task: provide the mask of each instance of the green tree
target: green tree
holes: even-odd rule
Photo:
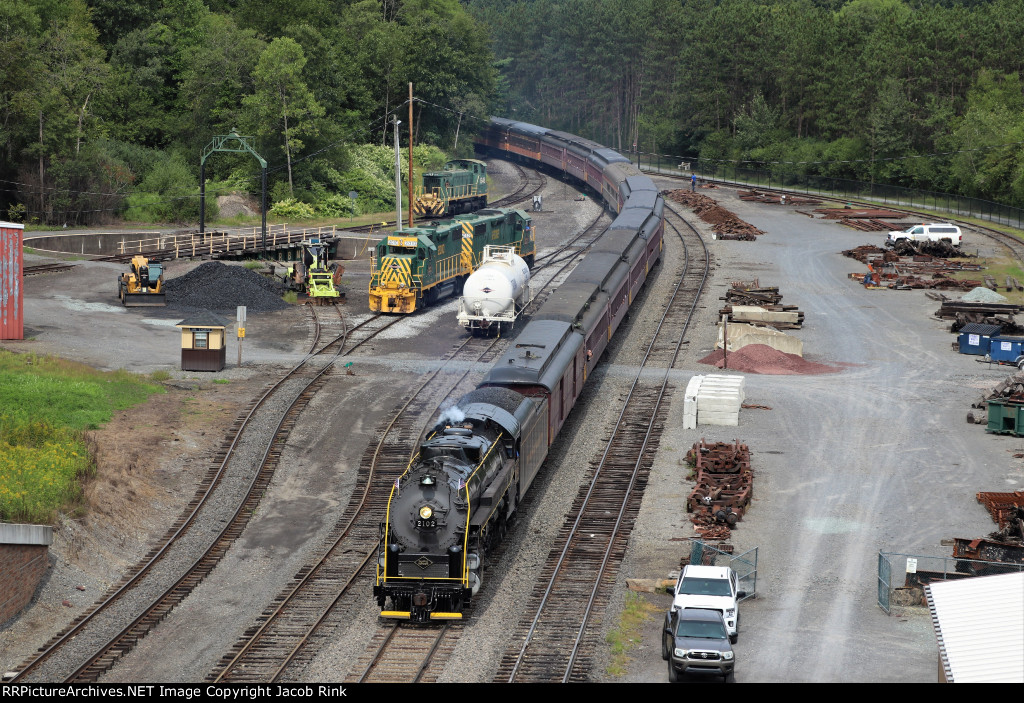
[[[316,120],[324,115],[324,110],[317,102],[302,78],[302,70],[306,63],[302,48],[291,38],[284,37],[273,40],[261,55],[254,73],[255,92],[243,98],[243,104],[250,112],[251,123],[258,134],[265,136],[279,135],[286,156],[289,191],[294,196],[292,169],[293,155],[305,146],[300,137],[317,131]]]

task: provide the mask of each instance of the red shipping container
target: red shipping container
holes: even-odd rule
[[[23,315],[23,225],[4,222],[0,222],[0,340],[20,340],[24,338]]]

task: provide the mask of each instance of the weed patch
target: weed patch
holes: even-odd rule
[[[103,373],[77,363],[45,356],[0,352],[0,520],[52,524],[59,509],[72,505],[81,495],[81,479],[95,472],[91,454],[83,435],[83,430],[94,429],[109,421],[114,411],[131,407],[163,389],[125,371]]]

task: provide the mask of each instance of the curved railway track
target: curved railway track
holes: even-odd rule
[[[206,680],[219,683],[274,682],[298,671],[314,657],[317,647],[306,646],[323,632],[335,629],[323,626],[338,614],[356,608],[373,579],[372,567],[391,484],[406,469],[423,436],[425,429],[414,435],[425,419],[432,422],[441,406],[477,367],[491,363],[499,352],[498,339],[466,338],[412,393],[384,427],[377,445],[368,447],[361,462],[356,487],[344,514],[352,517],[334,527],[321,559],[300,569],[289,586],[223,658]],[[384,680],[410,682],[421,681],[432,661],[433,671],[439,671],[462,630],[461,623],[453,623],[423,652],[425,640],[420,629],[399,623],[380,628],[374,637],[376,651],[362,655],[362,673],[351,682]],[[601,233],[596,233],[603,211],[587,227],[548,255],[549,262],[537,268],[562,264],[541,288],[541,292],[582,255]],[[467,367],[455,382],[446,385],[440,395],[432,385],[446,366]],[[585,243],[566,257],[554,258],[583,239]]]
[[[623,558],[657,447],[667,407],[665,401],[670,392],[669,373],[677,357],[708,276],[711,255],[699,233],[666,204],[666,224],[675,230],[684,248],[684,269],[629,390],[601,457],[592,462],[589,483],[581,488],[559,536],[559,544],[551,551],[522,618],[511,639],[520,644],[505,652],[494,681],[507,682],[587,681],[597,644],[595,620],[599,620]],[[649,380],[651,368],[665,369],[660,381]],[[670,213],[686,227],[682,231],[671,221]]]
[[[314,329],[309,350],[301,361],[261,395],[236,422],[190,504],[160,542],[108,594],[51,641],[16,673],[13,682],[51,681],[92,682],[109,669],[179,604],[213,569],[246,526],[274,472],[289,433],[308,402],[325,381],[336,360],[383,329],[385,325],[367,334],[362,340],[346,350],[345,346],[352,331],[373,326],[378,317],[372,317],[349,330],[339,308],[336,324],[321,320],[314,307],[309,307]],[[341,333],[320,345],[328,326],[340,325]]]
[[[486,339],[467,337],[419,385],[404,401],[381,430],[379,441],[367,447],[360,465],[355,489],[343,514],[348,517],[334,526],[319,560],[303,567],[270,607],[221,660],[206,680],[219,683],[270,682],[282,680],[290,672],[300,671],[314,656],[318,647],[306,647],[316,637],[329,638],[320,630],[333,631],[334,619],[345,620],[344,613],[360,607],[374,576],[373,565],[391,485],[407,468],[425,430],[424,423],[434,419],[446,399],[480,365],[492,362],[500,350],[498,338]],[[450,366],[458,376],[454,382],[441,375]]]

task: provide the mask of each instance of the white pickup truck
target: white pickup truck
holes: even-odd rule
[[[683,569],[673,590],[674,597],[670,612],[666,617],[666,628],[669,627],[672,612],[684,609],[700,609],[715,610],[721,613],[731,642],[735,643],[738,637],[739,614],[738,609],[738,601],[747,595],[745,591],[738,590],[738,579],[736,573],[730,567],[687,565]]]
[[[954,246],[960,246],[962,242],[962,232],[958,226],[947,223],[917,224],[903,231],[889,231],[886,243],[891,246],[900,240],[919,241],[936,241],[947,240]]]

